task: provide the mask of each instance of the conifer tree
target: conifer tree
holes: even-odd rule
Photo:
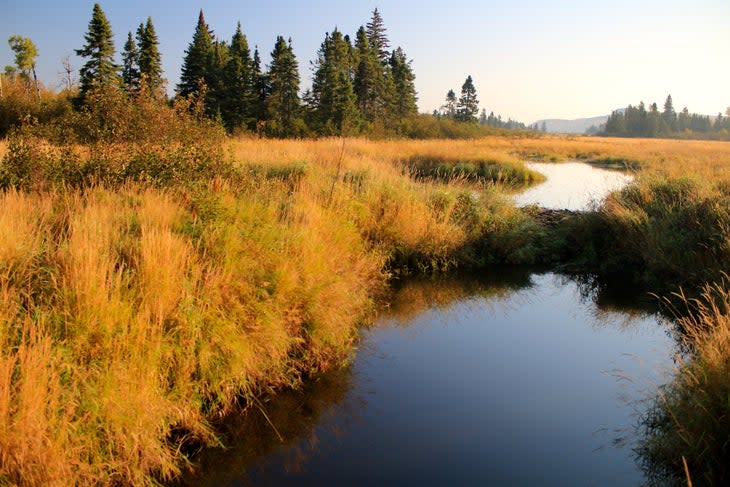
[[[377,53],[378,58],[382,65],[387,65],[390,54],[388,50],[390,45],[386,33],[384,22],[377,8],[376,7],[372,13],[371,21],[366,24],[367,30],[367,35],[370,45]]]
[[[246,37],[242,32],[240,22],[238,22],[237,27],[230,43],[228,61],[225,68],[225,86],[227,91],[225,99],[221,107],[224,124],[229,131],[251,124],[253,118],[254,100],[253,96],[252,79],[253,69],[251,56]]]
[[[80,70],[80,88],[79,99],[82,101],[90,90],[97,87],[119,86],[121,79],[118,73],[119,67],[114,61],[114,55],[115,51],[111,27],[99,4],[94,3],[92,17],[88,26],[88,32],[84,35],[85,45],[80,49],[75,50],[77,55],[88,59]]]
[[[207,115],[211,118],[223,123],[223,112],[228,90],[227,89],[225,75],[225,68],[229,59],[229,49],[227,44],[223,41],[216,40],[213,44],[212,50],[209,53],[205,70],[205,74],[203,79],[207,87],[205,102],[205,108]]]
[[[417,114],[417,93],[415,87],[415,76],[411,67],[411,62],[407,58],[404,51],[399,47],[392,52],[389,63],[394,86],[393,92],[395,96],[394,105],[394,113],[396,117],[400,119]]]
[[[461,91],[461,95],[458,101],[456,112],[456,120],[464,122],[477,122],[478,104],[476,90],[473,83],[472,77],[469,75],[462,86]]]
[[[664,105],[664,110],[662,113],[662,117],[669,131],[673,132],[677,131],[677,116],[675,111],[673,107],[673,103],[672,98],[670,93],[667,98]]]
[[[152,21],[151,17],[147,17],[146,24],[140,24],[137,31],[137,41],[139,49],[139,68],[140,78],[144,79],[151,93],[158,94],[162,92],[164,81],[162,74],[161,56],[159,50],[159,42]]]
[[[312,89],[309,99],[309,103],[312,110],[313,124],[319,132],[328,135],[339,135],[358,132],[361,120],[356,104],[357,100],[350,75],[350,47],[341,32],[336,29],[331,34],[327,34],[318,52],[318,57],[314,64],[314,76]]]
[[[453,119],[456,117],[457,101],[456,95],[452,88],[447,93],[445,100],[445,104],[441,108],[441,112],[445,117]]]
[[[200,81],[207,82],[206,78],[207,76],[213,49],[213,34],[205,21],[202,9],[199,14],[198,22],[191,42],[185,52],[180,79],[177,89],[180,96],[184,97],[198,93]]]
[[[287,44],[282,36],[278,36],[273,50],[271,54],[272,60],[268,74],[269,93],[266,102],[268,131],[277,136],[285,136],[300,135],[296,132],[301,131],[303,123],[300,118],[299,78],[298,65],[291,43],[291,38]]]
[[[381,108],[380,97],[381,86],[384,82],[383,77],[383,68],[379,61],[377,50],[371,48],[366,32],[364,27],[360,27],[356,35],[356,41],[355,45],[358,63],[354,78],[353,86],[357,99],[357,105],[364,119],[372,123],[379,116],[383,115]]]
[[[252,129],[256,129],[257,122],[265,119],[266,115],[266,109],[265,105],[269,90],[267,76],[263,71],[259,52],[257,46],[254,51],[251,74],[252,78],[251,82],[253,106],[253,124]]]
[[[661,127],[661,116],[658,110],[658,107],[656,103],[651,103],[647,117],[646,131],[646,135],[650,137],[655,137],[659,134]]]
[[[487,117],[486,109],[483,108],[480,113],[479,118],[479,124],[482,125],[486,125],[488,120],[488,115]]]
[[[139,52],[131,31],[129,32],[122,54],[122,72],[121,70],[122,80],[128,92],[136,91],[139,87],[139,81],[140,77],[139,68]]]

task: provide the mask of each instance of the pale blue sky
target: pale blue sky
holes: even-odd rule
[[[172,87],[178,81],[183,54],[192,37],[199,9],[203,8],[207,21],[217,36],[229,40],[239,19],[251,47],[258,45],[266,64],[277,34],[291,37],[300,66],[303,89],[311,85],[310,64],[326,32],[336,27],[352,36],[360,25],[367,23],[374,7],[380,8],[392,46],[402,46],[413,63],[421,111],[429,112],[441,105],[448,88],[458,92],[467,75],[473,76],[482,108],[529,123],[542,118],[572,118],[601,115],[631,103],[656,101],[660,106],[670,92],[678,110],[685,106],[694,112],[714,114],[730,106],[730,0],[662,1],[568,1],[554,2],[453,0],[442,3],[414,0],[307,1],[279,0],[239,2],[229,1],[125,1],[100,2],[111,24],[119,52],[128,32],[151,15],[158,34],[165,73]],[[83,63],[72,52],[82,46],[94,1],[2,0],[0,24],[0,67],[14,62],[6,40],[12,33],[31,37],[39,48],[38,75],[47,85],[58,86],[62,58],[69,53],[76,69]]]

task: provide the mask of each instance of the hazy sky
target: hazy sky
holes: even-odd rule
[[[591,0],[563,2],[459,0],[433,2],[421,0],[367,0],[167,1],[126,0],[100,2],[114,32],[116,49],[120,52],[128,32],[151,15],[159,38],[165,74],[172,88],[178,82],[183,54],[192,38],[200,8],[217,36],[229,41],[239,19],[251,47],[258,44],[264,63],[269,62],[276,35],[291,36],[300,67],[303,90],[311,85],[310,63],[326,33],[336,27],[353,37],[358,27],[367,23],[375,6],[381,11],[392,47],[401,46],[413,61],[420,111],[429,112],[441,105],[449,88],[459,92],[466,75],[473,76],[481,108],[528,123],[544,118],[575,118],[608,114],[611,110],[644,101],[647,105],[655,100],[661,107],[667,94],[671,92],[677,111],[686,105],[693,113],[716,114],[730,106],[730,0],[657,1]],[[83,45],[94,2],[71,0],[3,0],[0,10],[0,67],[13,62],[13,54],[6,41],[12,33],[31,37],[39,49],[38,76],[50,86],[59,86],[62,57],[70,54],[75,69],[84,63],[72,53]]]

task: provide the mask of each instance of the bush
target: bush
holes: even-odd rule
[[[126,94],[117,89],[104,89],[87,94],[88,103],[80,112],[69,112],[63,117],[48,124],[26,124],[10,134],[8,149],[0,165],[0,188],[14,187],[29,190],[61,185],[77,188],[98,184],[115,187],[130,181],[142,182],[158,187],[187,184],[196,180],[232,176],[233,166],[223,149],[224,132],[221,127],[213,124],[202,116],[194,103],[180,101],[171,107],[141,90],[130,99]]]

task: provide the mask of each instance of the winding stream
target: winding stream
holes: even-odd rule
[[[202,457],[201,475],[187,480],[192,485],[240,486],[255,485],[370,485],[621,486],[641,485],[644,478],[631,450],[637,413],[652,388],[668,380],[674,343],[648,300],[622,288],[623,294],[613,295],[555,273],[500,267],[478,276],[409,281],[393,295],[392,304],[370,329],[363,330],[360,349],[349,367],[327,374],[297,391],[288,392],[228,422],[227,451],[207,451]]]

